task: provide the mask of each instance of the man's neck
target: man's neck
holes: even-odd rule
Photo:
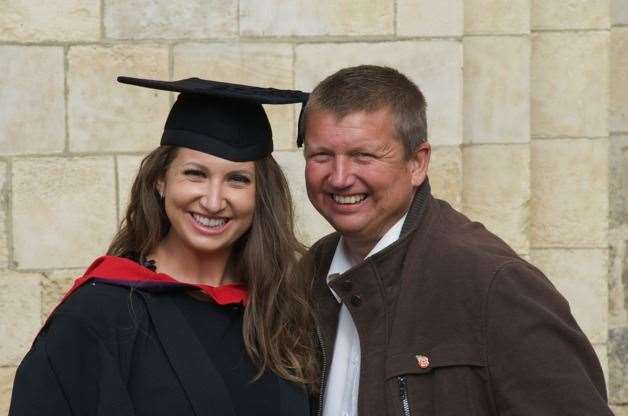
[[[343,236],[343,242],[345,250],[352,265],[355,265],[361,262],[366,257],[376,244],[378,240],[374,241],[365,241],[354,239],[349,238]]]

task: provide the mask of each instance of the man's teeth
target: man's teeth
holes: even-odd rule
[[[223,225],[228,221],[224,218],[210,218],[196,214],[192,214],[195,221],[206,227],[218,227]]]
[[[343,195],[339,195],[333,194],[333,197],[334,201],[340,204],[354,204],[358,203],[362,201],[366,198],[366,194],[358,194],[345,196]]]

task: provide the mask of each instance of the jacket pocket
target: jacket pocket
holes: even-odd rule
[[[450,344],[424,348],[392,352],[387,358],[386,373],[389,401],[388,410],[390,415],[413,416],[431,416],[488,415],[492,414],[487,384],[488,377],[481,347],[470,344]]]

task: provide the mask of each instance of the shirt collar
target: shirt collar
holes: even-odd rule
[[[326,279],[328,286],[334,275],[341,274],[345,272],[357,264],[352,263],[346,249],[343,238],[341,237],[338,242]],[[365,258],[367,258],[382,250],[399,239],[402,228],[407,215],[406,213],[393,225],[375,245]],[[342,302],[340,298],[329,286],[330,290],[338,302]]]

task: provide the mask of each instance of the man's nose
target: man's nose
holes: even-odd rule
[[[217,213],[225,209],[226,205],[226,200],[221,186],[212,184],[207,190],[200,200],[201,205],[211,213]]]
[[[346,158],[342,157],[337,157],[334,161],[332,167],[332,172],[330,176],[329,181],[330,185],[336,188],[345,188],[351,186],[354,178],[352,170],[352,166],[350,161]]]

